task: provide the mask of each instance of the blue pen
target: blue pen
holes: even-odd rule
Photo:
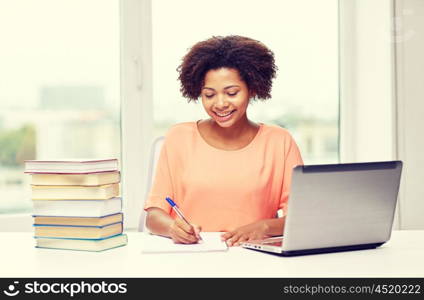
[[[182,212],[181,212],[176,204],[170,197],[165,197],[166,201],[170,204],[172,208],[180,218],[184,220],[190,227],[191,225],[188,221],[184,216]],[[202,239],[199,234],[199,240],[203,240]]]

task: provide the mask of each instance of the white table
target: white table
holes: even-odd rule
[[[228,252],[165,254],[141,254],[141,247],[144,233],[132,232],[127,233],[129,241],[127,246],[98,253],[60,250],[36,249],[32,233],[24,233],[6,232],[0,233],[0,277],[424,277],[424,231],[394,231],[390,241],[378,249],[303,256],[293,257],[279,257],[233,246]]]

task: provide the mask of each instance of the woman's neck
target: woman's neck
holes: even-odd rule
[[[209,119],[210,128],[214,135],[218,136],[221,140],[233,140],[245,135],[250,132],[251,132],[253,128],[256,132],[258,125],[248,119],[246,115],[231,127],[222,127],[217,124],[213,119]]]

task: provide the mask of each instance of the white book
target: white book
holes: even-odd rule
[[[54,186],[56,185],[48,186],[44,186],[32,185],[32,199],[35,200],[101,200],[108,199],[119,196],[119,186],[118,182],[113,184],[104,185],[96,186]]]
[[[33,200],[33,215],[38,216],[79,217],[99,217],[119,213],[122,209],[122,199],[119,197],[115,197],[107,200]]]
[[[99,160],[85,159],[51,160],[25,160],[25,173],[55,173],[64,174],[68,173],[75,174],[86,173],[99,172],[114,171],[118,171],[118,160],[113,158],[111,159],[103,159]]]
[[[225,241],[221,241],[222,232],[201,232],[200,234],[203,240],[204,241],[194,244],[178,244],[174,243],[172,239],[166,237],[145,233],[143,234],[142,245],[141,253],[169,253],[192,252],[206,252],[223,251],[227,251],[228,247]]]

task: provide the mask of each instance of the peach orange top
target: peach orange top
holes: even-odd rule
[[[190,222],[201,226],[203,231],[229,231],[241,226],[263,219],[275,218],[278,209],[285,209],[288,198],[291,179],[292,168],[303,163],[298,147],[292,137],[286,129],[273,125],[260,124],[260,128],[252,141],[246,146],[237,150],[222,150],[209,145],[199,133],[196,122],[187,122],[173,125],[167,133],[160,154],[152,187],[144,208],[159,207],[175,218],[175,214],[165,199],[166,195],[172,198]]]

